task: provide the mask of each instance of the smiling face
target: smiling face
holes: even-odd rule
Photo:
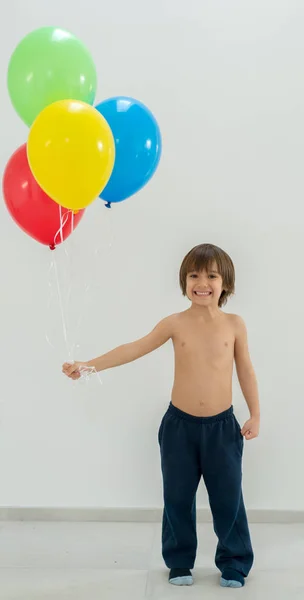
[[[200,306],[207,306],[211,305],[218,306],[223,289],[223,283],[222,278],[218,271],[217,265],[214,261],[208,270],[204,269],[200,271],[191,271],[187,274],[186,287],[186,295],[193,304]]]
[[[235,274],[233,262],[228,254],[220,248],[212,244],[201,244],[196,246],[186,255],[181,264],[179,276],[180,285],[183,295],[187,295],[195,306],[208,307],[213,308],[217,306],[220,308],[226,304],[228,298],[234,293],[235,287]]]

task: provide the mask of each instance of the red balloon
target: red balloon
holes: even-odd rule
[[[11,216],[24,232],[28,234],[40,243],[47,245],[52,249],[58,244],[69,236],[82,218],[85,211],[81,210],[72,217],[72,213],[69,209],[62,208],[49,197],[40,187],[34,178],[30,169],[27,157],[26,143],[16,150],[9,160],[6,167],[3,178],[3,193],[6,205]],[[62,221],[62,232],[60,231],[61,227]]]

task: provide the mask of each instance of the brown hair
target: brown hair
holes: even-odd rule
[[[185,257],[182,263],[179,276],[181,289],[184,295],[186,295],[187,277],[188,274],[193,271],[199,272],[205,269],[208,271],[212,266],[213,262],[215,262],[223,281],[223,290],[218,302],[219,308],[226,304],[229,297],[234,294],[235,286],[235,272],[233,263],[229,255],[220,248],[211,244],[202,244],[193,248]]]

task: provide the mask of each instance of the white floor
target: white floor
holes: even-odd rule
[[[219,575],[213,563],[216,540],[210,525],[198,525],[200,543],[195,571],[195,585],[188,588],[177,588],[167,583],[167,571],[163,564],[160,549],[160,524],[64,523],[2,523],[0,525],[0,600],[142,600],[146,598],[158,600],[185,599],[194,600],[233,599],[254,600],[304,600],[304,525],[251,525],[251,532],[256,555],[255,566],[244,588],[239,590],[219,588]]]

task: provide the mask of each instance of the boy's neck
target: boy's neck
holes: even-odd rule
[[[191,313],[202,320],[206,322],[210,322],[216,319],[224,314],[220,309],[218,306],[208,306],[210,307],[199,306],[193,303],[189,309],[190,314]]]

